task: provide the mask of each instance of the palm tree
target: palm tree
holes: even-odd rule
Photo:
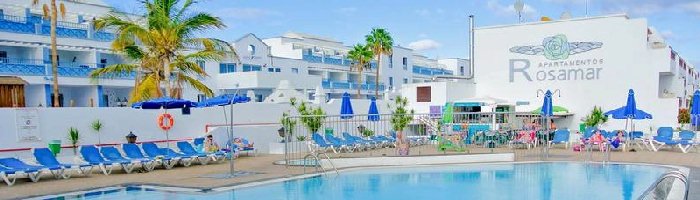
[[[361,90],[363,73],[365,68],[369,68],[368,64],[372,58],[373,54],[368,45],[356,44],[353,49],[348,52],[348,58],[353,61],[353,67],[358,71],[359,75],[359,79],[358,84],[360,84],[360,87],[357,87],[357,94],[359,99]]]
[[[57,27],[58,13],[60,12],[62,18],[65,18],[66,10],[64,3],[59,3],[60,7],[57,7],[56,0],[50,0],[49,4],[43,4],[42,8],[43,12],[43,18],[50,18],[50,40],[51,56],[52,74],[53,86],[52,90],[53,94],[53,107],[59,107],[59,97],[58,74],[58,64],[57,41],[56,31]],[[32,5],[37,5],[40,3],[39,0],[32,0]]]
[[[379,79],[381,66],[381,59],[383,54],[390,55],[392,54],[393,46],[393,40],[389,32],[384,29],[380,28],[373,28],[370,33],[370,34],[365,36],[366,41],[369,46],[376,57],[377,61],[377,67],[375,81],[375,96],[378,97],[379,92]]]
[[[193,76],[207,76],[202,67],[198,65],[196,61],[220,61],[227,55],[232,55],[240,63],[237,55],[231,45],[221,40],[210,38],[203,38],[195,37],[196,33],[215,28],[221,29],[225,27],[221,19],[206,13],[198,12],[192,13],[187,10],[198,1],[194,0],[145,0],[141,2],[147,11],[138,19],[132,19],[120,13],[114,12],[95,20],[95,29],[112,28],[116,29],[116,37],[112,44],[112,49],[135,62],[131,64],[117,64],[93,71],[92,78],[98,78],[116,76],[126,73],[136,73],[135,87],[132,93],[130,102],[138,101],[163,96],[160,87],[164,85],[165,96],[172,97],[180,97],[182,88],[185,84],[189,85],[208,96],[213,96],[212,90]]]

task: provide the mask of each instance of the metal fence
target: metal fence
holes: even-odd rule
[[[551,138],[549,129],[535,126],[541,124],[539,115],[530,113],[502,112],[475,112],[471,113],[453,113],[450,119],[444,120],[442,114],[412,114],[410,121],[403,131],[399,132],[392,126],[392,114],[384,114],[374,115],[360,114],[349,116],[332,115],[314,116],[289,116],[287,120],[294,121],[297,125],[285,128],[285,154],[284,163],[290,166],[297,166],[316,165],[307,158],[310,153],[325,153],[332,158],[395,156],[400,155],[397,146],[397,141],[402,139],[409,145],[408,156],[440,155],[447,154],[508,153],[515,153],[517,148],[519,156],[544,157],[547,141]]]

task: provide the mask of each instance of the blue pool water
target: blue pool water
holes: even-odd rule
[[[222,192],[191,192],[181,193],[141,189],[137,187],[130,187],[119,190],[113,190],[108,193],[95,193],[79,198],[92,199],[166,199],[170,200],[183,199],[234,199],[238,200],[281,199],[403,199],[526,199],[563,199],[567,200],[590,199],[635,199],[669,168],[639,165],[608,164],[550,163],[506,164],[488,164],[445,166],[405,167],[355,170],[334,174],[274,183]],[[76,196],[65,196],[69,199]]]

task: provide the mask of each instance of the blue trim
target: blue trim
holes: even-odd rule
[[[52,102],[51,95],[52,91],[51,86],[50,84],[45,84],[45,88],[44,86],[45,92],[45,100],[46,98],[45,105],[47,107],[52,107]]]
[[[103,94],[104,93],[103,90],[103,86],[99,85],[97,87],[97,92],[98,106],[101,107],[106,107],[106,102],[104,101]]]

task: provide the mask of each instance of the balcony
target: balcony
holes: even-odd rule
[[[318,63],[322,63],[322,57],[309,54],[303,54],[302,56],[302,60],[308,61],[309,62]]]
[[[421,66],[414,65],[412,71],[414,74],[418,74],[430,76],[441,75],[453,75],[453,71],[439,68],[433,68]]]
[[[0,31],[6,32],[41,35],[50,35],[50,24],[48,20],[44,20],[38,16],[25,17],[0,14]],[[57,37],[67,38],[88,39],[106,42],[111,41],[115,38],[114,34],[103,31],[94,31],[92,27],[88,24],[70,22],[62,21],[58,21],[56,31]]]
[[[0,61],[0,74],[4,75],[25,76],[52,76],[51,67],[51,62],[42,60],[30,59],[2,58]],[[58,68],[58,75],[64,77],[88,78],[90,73],[93,71],[98,64],[76,63],[59,63]],[[134,73],[130,74],[123,74],[113,77],[117,79],[134,79],[135,75]]]
[[[360,84],[342,81],[333,81],[325,79],[326,80],[323,80],[321,86],[325,89],[350,89],[357,90],[359,86],[362,90],[368,90],[372,91],[376,89],[375,88],[376,84],[370,84],[372,83],[366,84]],[[379,90],[384,90],[384,86],[385,85],[381,84],[379,86]]]

